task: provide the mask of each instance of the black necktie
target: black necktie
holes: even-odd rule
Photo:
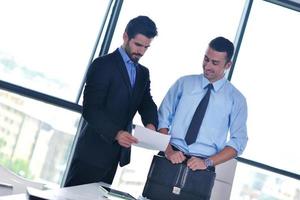
[[[212,90],[213,86],[214,85],[210,84],[207,87],[207,91],[205,95],[200,102],[195,112],[188,129],[187,133],[185,137],[185,142],[186,140],[187,145],[189,145],[195,142],[200,128],[206,111],[210,96],[211,88]]]

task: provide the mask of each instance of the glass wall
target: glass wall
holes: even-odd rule
[[[250,139],[243,157],[272,166],[299,174],[300,161],[297,155],[300,149],[297,144],[300,139],[298,135],[297,116],[300,112],[299,99],[297,92],[299,66],[297,67],[297,48],[300,44],[299,13],[264,1],[254,1],[231,81],[247,98],[249,110],[248,129]],[[81,93],[80,87],[104,17],[109,0],[65,1],[12,0],[0,2],[0,80],[5,81],[69,101],[75,102],[77,95]],[[139,15],[147,15],[156,22],[159,34],[140,62],[150,69],[152,94],[158,106],[169,88],[180,76],[202,73],[202,60],[209,41],[216,36],[224,36],[234,41],[246,1],[229,0],[225,1],[217,0],[202,1],[196,0],[185,1],[159,0],[132,0],[124,2],[110,49],[110,53],[122,44],[122,35],[128,20]],[[6,166],[20,175],[32,179],[60,185],[71,147],[81,114],[17,95],[0,89],[0,164]],[[240,199],[299,200],[299,181],[282,176],[239,163],[236,172],[231,199]],[[158,152],[133,147],[131,164],[118,170],[113,186],[137,196],[141,194],[153,154]],[[141,124],[138,114],[133,123]]]
[[[277,174],[271,172],[247,165],[239,163],[237,167],[231,194],[230,200],[300,200],[300,185],[298,180]]]
[[[300,13],[292,10],[263,1],[254,1],[234,71],[231,82],[239,87],[247,98],[249,114],[248,123],[249,142],[245,152],[242,156],[261,163],[298,174],[300,174],[300,159],[298,159],[300,150],[299,141],[300,141],[298,116],[300,112],[299,97],[298,92],[300,81],[298,77],[300,70],[298,62],[300,41],[299,39],[300,31],[300,26],[298,26],[300,19]],[[245,165],[239,163],[235,177],[235,182],[232,193],[232,199],[237,200],[249,199],[266,200],[300,200],[300,185],[299,180],[289,178],[263,170]]]
[[[254,1],[248,24],[245,33],[237,60],[232,79],[233,84],[237,85],[247,98],[249,110],[248,129],[250,139],[243,157],[275,167],[300,174],[300,159],[296,159],[300,150],[299,142],[300,140],[300,128],[298,124],[298,116],[300,112],[300,98],[297,93],[300,80],[298,77],[300,70],[298,62],[300,41],[299,39],[300,31],[300,26],[297,26],[300,20],[300,14],[298,12],[263,1]]]
[[[76,132],[80,117],[79,113],[66,110],[24,97],[0,90],[0,164],[10,169],[19,175],[31,179],[49,184],[59,184],[63,176],[73,139]]]
[[[0,1],[0,80],[29,89],[59,98],[56,102],[60,100],[65,100],[76,103],[77,95],[81,93],[80,89],[92,53],[107,9],[111,0],[90,0],[86,1],[58,0],[45,1],[33,0],[24,1],[20,0]],[[0,164],[20,175],[27,178],[53,184],[58,186],[62,179],[73,141],[79,123],[80,113],[75,112],[38,101],[5,91],[0,89]]]
[[[79,88],[83,79],[91,54],[93,50],[102,21],[109,2],[109,0],[102,1],[96,0],[81,1],[63,0],[50,0],[46,1],[32,0],[23,1],[21,0],[11,0],[9,1],[1,1],[0,6],[0,24],[1,28],[0,37],[0,79],[9,82],[44,93],[74,102],[75,102]]]

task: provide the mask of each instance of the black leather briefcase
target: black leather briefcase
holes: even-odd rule
[[[215,177],[216,175],[214,171],[204,170],[199,170],[193,171],[187,167],[186,163],[177,164],[173,164],[163,156],[155,155],[153,158],[151,166],[148,173],[147,180],[143,192],[143,196],[149,199],[154,200],[209,200],[214,183]]]

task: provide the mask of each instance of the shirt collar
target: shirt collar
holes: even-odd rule
[[[213,84],[213,90],[216,92],[226,83],[227,79],[225,77],[224,75],[223,78],[211,84]],[[211,83],[210,82],[203,74],[202,85],[203,90],[205,87],[207,87],[207,85]]]
[[[137,65],[130,59],[125,50],[121,47],[118,48],[118,49],[123,59],[124,63],[133,64],[135,66]]]

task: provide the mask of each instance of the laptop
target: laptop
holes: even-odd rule
[[[137,199],[128,193],[124,192],[105,186],[101,185],[103,186],[99,186],[101,191],[103,192],[104,196],[109,197],[107,198],[112,197],[117,197],[117,199],[132,200],[137,200]]]

